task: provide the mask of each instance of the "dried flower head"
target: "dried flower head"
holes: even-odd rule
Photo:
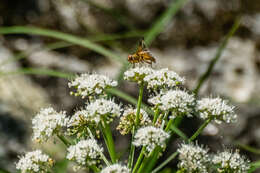
[[[16,165],[16,169],[20,170],[23,173],[28,173],[26,172],[35,173],[43,173],[47,172],[49,168],[53,166],[54,161],[47,155],[42,153],[42,151],[40,150],[34,150],[36,151],[29,152],[25,154],[26,155],[20,157],[20,159]]]
[[[123,135],[128,134],[132,129],[135,124],[137,109],[129,108],[127,109],[126,109],[120,119],[120,120],[119,124],[117,128],[120,132]],[[147,113],[142,109],[140,111],[140,121],[139,125],[142,126],[146,126],[152,123]]]
[[[100,153],[103,152],[103,148],[98,145],[96,140],[92,139],[88,139],[86,140],[82,140],[80,141],[75,145],[70,146],[67,150],[68,152],[66,157],[68,160],[72,160],[79,164],[79,165],[83,167],[88,166],[99,164],[101,157]]]
[[[144,79],[145,82],[147,82],[147,88],[150,89],[154,90],[168,88],[166,89],[172,88],[178,85],[183,84],[185,80],[178,75],[178,74],[173,71],[168,70],[168,68],[164,68],[164,69],[157,70],[153,70],[152,73],[148,74]]]
[[[149,75],[153,73],[153,69],[149,67],[134,67],[136,68],[131,68],[124,73],[124,79],[127,80],[134,82],[136,82],[140,84],[140,83],[144,82],[144,78]]]
[[[219,124],[222,122],[230,123],[232,122],[236,122],[237,118],[237,116],[234,111],[234,107],[232,106],[227,105],[227,101],[220,98],[203,98],[197,102],[197,110],[199,113],[200,118],[205,119],[211,118],[216,121],[215,122]]]
[[[148,101],[152,104],[156,106],[163,111],[170,111],[175,114],[178,115],[186,114],[187,116],[191,116],[190,112],[192,111],[194,106],[195,106],[195,99],[193,94],[188,94],[187,92],[180,90],[170,90],[166,92],[166,93],[158,95],[149,99]],[[173,118],[176,116],[174,115],[173,115],[168,118]]]
[[[178,150],[179,154],[179,158],[180,162],[178,163],[178,167],[186,172],[193,173],[208,173],[208,167],[207,167],[210,161],[210,159],[208,153],[208,149],[206,149],[197,145],[198,144],[194,144],[190,143],[192,144],[181,144],[180,148]]]
[[[157,146],[161,146],[159,147],[164,148],[165,146],[165,142],[167,138],[169,138],[170,135],[163,130],[162,129],[151,126],[146,126],[148,127],[145,127],[138,129],[137,133],[135,134],[133,144],[136,146],[142,146],[146,147],[147,154],[149,154],[149,152],[153,151],[153,149]]]
[[[109,166],[108,166],[101,171],[101,173],[130,173],[130,170],[125,166],[123,166],[119,164],[114,164]]]
[[[105,89],[117,86],[117,82],[108,78],[107,76],[95,74],[81,74],[81,75],[77,77],[68,83],[68,85],[70,88],[72,87],[76,88],[76,91],[70,93],[76,96],[81,96],[82,98],[89,97],[93,96],[98,95],[104,94],[104,91]]]
[[[59,133],[59,131],[61,128],[66,126],[69,120],[66,116],[65,112],[57,112],[51,107],[47,108],[45,108],[40,110],[40,111],[32,120],[33,136],[33,140],[35,140],[38,142],[46,141],[52,136],[55,134]]]
[[[226,172],[243,173],[247,173],[250,168],[249,161],[244,157],[240,155],[238,150],[236,150],[233,154],[232,151],[227,151],[221,152],[213,156],[212,162],[216,165],[219,173]]]

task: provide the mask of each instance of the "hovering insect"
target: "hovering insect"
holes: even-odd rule
[[[148,49],[145,44],[144,39],[143,39],[139,41],[139,44],[137,50],[134,54],[128,56],[128,60],[134,67],[136,63],[143,63],[143,62],[153,65],[151,64],[156,62],[156,60],[153,55],[152,55]]]

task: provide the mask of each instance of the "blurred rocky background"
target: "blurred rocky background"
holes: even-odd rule
[[[150,49],[157,59],[156,68],[167,67],[186,77],[186,87],[191,90],[195,88],[199,78],[206,70],[211,60],[215,55],[218,47],[237,17],[241,15],[241,25],[237,32],[230,40],[220,59],[215,66],[212,74],[200,91],[200,96],[208,95],[219,96],[229,99],[236,106],[239,117],[238,123],[233,125],[217,126],[213,123],[204,131],[204,135],[199,138],[200,142],[210,147],[213,151],[222,150],[226,147],[231,148],[238,148],[253,161],[259,160],[260,151],[252,153],[244,149],[239,143],[260,149],[260,4],[258,0],[189,0],[173,18],[151,44]],[[17,155],[37,147],[31,140],[31,119],[41,107],[52,105],[58,110],[66,110],[70,115],[78,107],[85,105],[82,100],[69,95],[69,90],[67,86],[67,79],[38,75],[17,74],[21,69],[34,68],[41,68],[73,73],[94,72],[105,74],[113,78],[117,78],[122,66],[120,62],[113,61],[88,49],[62,42],[51,38],[28,35],[16,35],[0,35],[0,167],[14,172],[14,163],[17,159]],[[50,0],[0,0],[0,26],[10,26],[17,25],[42,27],[72,34],[85,38],[98,41],[97,43],[117,53],[126,58],[128,54],[133,53],[137,42],[169,6],[171,0]],[[180,128],[190,136],[201,121],[188,118]],[[122,82],[120,89],[135,97],[137,96],[137,86],[127,82]],[[58,147],[58,140],[55,149],[52,141],[49,145],[42,146],[49,153],[55,153],[57,159],[62,158],[64,152],[58,152],[64,147]],[[128,136],[121,139],[117,132],[118,148],[123,151],[127,143]],[[119,34],[119,39],[106,39]],[[174,142],[173,147],[168,150],[170,152],[179,144]]]

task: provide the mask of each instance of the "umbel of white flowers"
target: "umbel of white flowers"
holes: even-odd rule
[[[69,118],[67,118],[65,112],[61,111],[62,112],[57,112],[51,107],[47,108],[41,109],[39,113],[32,119],[33,139],[34,140],[38,142],[46,141],[52,136],[55,134],[59,133],[59,130],[63,127],[67,126],[67,124],[69,120]]]
[[[108,166],[101,171],[101,173],[130,173],[130,170],[125,166],[123,166],[119,164],[114,164],[109,166]]]
[[[189,117],[193,116],[190,114],[192,111],[195,105],[195,99],[193,94],[190,94],[185,91],[180,90],[176,89],[178,90],[170,90],[165,93],[163,93],[154,97],[150,98],[148,101],[156,107],[163,111],[170,111],[175,114],[168,118],[172,119],[175,118],[176,115],[186,115]]]
[[[178,150],[179,154],[179,161],[178,166],[179,168],[191,173],[195,172],[204,173],[208,173],[208,171],[209,171],[207,167],[210,161],[210,159],[208,153],[208,149],[205,149],[197,145],[192,144],[185,144],[183,143]]]
[[[222,122],[231,123],[236,122],[237,118],[237,116],[234,111],[234,106],[231,106],[227,105],[227,101],[220,98],[203,98],[197,102],[197,110],[199,113],[200,118],[205,119],[211,118],[213,120],[217,123],[219,124]]]
[[[104,90],[109,88],[117,86],[117,82],[108,78],[107,76],[95,74],[80,74],[82,75],[78,76],[74,79],[69,82],[68,85],[70,88],[73,87],[77,90],[76,91],[70,93],[76,96],[81,96],[82,98],[89,97],[93,96],[98,95],[104,94]]]
[[[159,147],[164,148],[166,144],[165,143],[167,138],[171,137],[170,136],[168,133],[163,130],[162,129],[151,126],[147,126],[139,129],[138,130],[135,135],[134,138],[133,144],[136,146],[144,146],[146,149],[146,155],[148,154],[155,149],[156,146],[161,146]]]
[[[79,166],[79,168],[82,167],[95,165],[100,162],[101,156],[102,151],[103,153],[103,148],[98,145],[96,140],[92,139],[88,139],[86,140],[82,140],[80,141],[75,145],[70,146],[67,150],[68,152],[66,158],[69,160],[75,161]]]
[[[246,173],[250,169],[249,160],[248,160],[244,157],[240,155],[238,150],[234,151],[236,152],[228,151],[224,151],[217,154],[213,157],[212,162],[214,164],[219,167],[218,168],[219,172],[229,172],[242,173]]]
[[[48,172],[48,169],[53,166],[54,161],[47,155],[42,153],[42,151],[40,150],[34,150],[36,151],[29,152],[24,155],[25,156],[20,156],[20,159],[16,165],[16,167],[19,171],[20,169],[22,173],[28,173],[26,172],[35,173],[43,173]]]
[[[91,102],[82,110],[75,113],[70,120],[68,124],[70,124],[67,126],[80,126],[82,121],[87,122],[91,123],[89,124],[94,124],[98,125],[102,119],[108,123],[112,121],[114,117],[119,117],[121,113],[121,106],[115,103],[113,100],[109,99],[109,100],[102,98],[99,99],[97,99]]]
[[[127,80],[134,82],[136,82],[139,84],[144,83],[146,84],[148,89],[156,91],[158,89],[162,90],[165,89],[169,89],[177,86],[184,83],[185,79],[181,77],[176,73],[173,71],[168,70],[167,68],[156,70],[153,69],[149,67],[134,67],[136,68],[131,68],[124,73],[124,79]]]

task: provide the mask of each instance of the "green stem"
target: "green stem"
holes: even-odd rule
[[[210,118],[206,120],[199,128],[189,139],[188,141],[190,142],[197,138],[208,124],[210,123],[212,119]]]
[[[57,136],[67,147],[71,145],[70,141],[67,140],[63,135],[57,134]]]
[[[139,92],[139,94],[137,106],[136,118],[135,122],[135,126],[138,127],[140,120],[140,112],[142,101],[143,96],[144,86],[143,81],[140,85]]]
[[[132,143],[134,140],[135,128],[137,127],[133,126],[132,132],[131,145],[129,156],[128,161],[128,168],[131,169],[132,169],[134,158],[135,147]]]
[[[175,152],[171,155],[162,163],[156,168],[150,173],[156,173],[157,172],[165,166],[178,155],[178,152],[177,151]]]
[[[145,160],[140,167],[138,171],[138,173],[149,173],[152,171],[150,171],[156,163],[156,162],[158,158],[159,152],[160,154],[161,149],[160,147],[156,147],[150,155],[150,157]]]
[[[199,79],[197,86],[194,90],[195,95],[197,95],[201,87],[205,82],[211,74],[215,65],[220,58],[228,42],[228,41],[234,34],[239,27],[240,23],[240,18],[237,18],[232,27],[219,47],[218,46],[217,52],[215,56],[211,61],[206,71]]]
[[[134,136],[136,132],[136,130],[139,124],[140,120],[140,113],[142,102],[143,95],[144,85],[142,82],[140,85],[139,92],[139,94],[137,104],[137,109],[136,114],[135,125],[132,130],[132,134],[131,145],[129,157],[128,162],[128,168],[130,169],[132,168],[134,159],[135,147],[133,144]]]
[[[190,137],[188,141],[190,142],[196,139],[198,136],[211,121],[212,119],[210,118],[206,120],[193,135]],[[172,154],[162,163],[156,168],[150,173],[155,173],[157,172],[166,165],[178,155],[178,152],[177,151]]]
[[[94,165],[89,167],[96,173],[100,172],[100,169],[98,168]]]
[[[140,154],[134,167],[132,173],[135,173],[140,165],[143,159],[144,154],[145,150],[145,147],[143,147]]]
[[[174,119],[170,119],[168,122],[166,127],[165,130],[167,133],[169,131]]]
[[[155,124],[158,118],[159,114],[159,110],[158,105],[155,110],[155,112],[153,120],[153,124]]]
[[[111,130],[108,124],[104,121],[103,120],[103,124],[104,126],[101,125],[101,128],[104,139],[109,153],[112,163],[116,163],[117,162],[117,158],[116,154],[115,147],[112,135]]]

